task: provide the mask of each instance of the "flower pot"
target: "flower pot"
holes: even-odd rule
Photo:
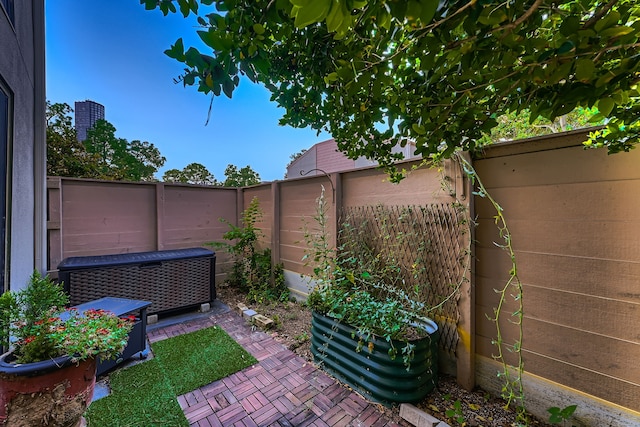
[[[44,361],[24,364],[12,364],[12,353],[5,353],[0,358],[0,426],[23,427],[43,426],[72,427],[84,425],[84,420],[82,416],[92,399],[95,384],[96,370],[96,361],[93,357],[75,364],[66,356]]]
[[[356,351],[358,343],[357,331],[349,325],[343,324],[330,317],[314,312],[312,320],[312,328],[311,349],[316,363],[321,364],[326,371],[348,384],[367,398],[378,403],[389,404],[405,402],[419,402],[435,387],[437,379],[437,342],[439,335],[437,325],[432,321],[422,326],[429,335],[424,338],[409,342],[415,346],[415,353],[408,369],[403,360],[401,350],[406,344],[401,341],[392,341],[398,352],[397,358],[391,359],[388,353],[390,344],[383,339],[377,337],[372,340],[373,346],[371,352],[366,344],[361,351]]]

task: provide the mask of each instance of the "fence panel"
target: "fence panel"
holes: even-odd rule
[[[475,167],[488,190],[503,208],[509,225],[524,297],[523,350],[526,372],[636,411],[640,411],[640,367],[636,362],[640,357],[640,338],[635,331],[640,330],[640,295],[637,290],[640,279],[640,232],[636,219],[640,205],[640,167],[640,151],[607,156],[606,150],[586,150],[579,144],[586,136],[576,132],[532,141],[533,146],[523,142],[487,148],[485,157],[475,161]],[[493,290],[503,288],[511,267],[509,257],[493,243],[502,241],[494,224],[494,212],[485,199],[476,198],[477,231],[476,239],[477,350],[486,368],[494,353],[495,325],[487,320],[497,303],[498,294]],[[518,336],[518,326],[505,319],[503,334],[504,341],[514,343]],[[494,376],[489,370],[481,380],[482,387],[490,387]],[[507,315],[515,309],[515,303],[509,297],[505,309]]]
[[[55,278],[57,266],[65,257],[103,255],[205,246],[209,242],[222,240],[222,235],[229,228],[218,219],[224,218],[235,225],[238,215],[237,190],[228,188],[158,183],[131,183],[51,177],[48,181],[48,236],[49,256],[48,271]],[[223,278],[226,265],[230,260],[222,252],[218,258],[217,281]]]

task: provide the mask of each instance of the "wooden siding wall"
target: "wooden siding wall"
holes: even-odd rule
[[[262,219],[255,224],[262,232],[259,241],[259,247],[263,249],[271,247],[271,243],[274,238],[273,233],[278,228],[274,226],[274,209],[276,206],[274,203],[274,194],[272,194],[272,184],[263,184],[257,186],[249,187],[244,189],[239,199],[242,200],[243,205],[238,208],[239,215],[238,224],[241,224],[241,217],[243,212],[250,204],[254,197],[258,199],[259,207],[262,212]]]
[[[220,240],[229,227],[218,220],[223,217],[235,225],[238,215],[237,190],[233,189],[161,183],[129,183],[50,177],[48,181],[48,236],[49,258],[48,269],[55,277],[57,265],[65,258],[75,256],[85,256],[198,247],[209,247],[207,243]],[[219,272],[225,270],[228,260],[223,253],[217,263]]]
[[[278,215],[280,261],[284,263],[284,269],[302,274],[310,274],[310,268],[304,266],[303,258],[305,249],[304,233],[305,225],[311,230],[316,229],[314,218],[317,207],[317,200],[324,186],[328,221],[330,225],[329,233],[335,243],[337,216],[343,206],[392,205],[416,205],[442,202],[449,203],[454,200],[451,195],[442,190],[438,170],[425,168],[415,170],[401,184],[392,184],[386,179],[386,175],[378,169],[366,169],[281,181],[271,184],[275,187],[272,192],[279,200]],[[405,166],[410,169],[412,163]]]
[[[208,242],[222,241],[222,235],[230,228],[218,219],[223,218],[236,225],[241,224],[242,214],[254,198],[258,199],[263,218],[255,225],[263,231],[258,245],[262,248],[271,247],[273,263],[282,263],[289,277],[299,281],[301,275],[310,275],[312,266],[305,266],[305,227],[312,231],[317,229],[314,219],[318,199],[324,186],[327,205],[328,231],[335,246],[337,219],[342,206],[395,205],[423,205],[440,202],[449,203],[455,200],[455,191],[461,191],[464,179],[449,166],[446,171],[452,185],[451,192],[443,190],[440,183],[440,172],[434,169],[423,168],[415,170],[401,184],[391,184],[384,173],[376,169],[366,169],[273,182],[240,189],[230,189],[160,183],[128,183],[58,178],[49,178],[49,270],[55,276],[55,268],[65,257],[110,254],[203,246]],[[461,382],[472,388],[473,347],[470,340],[466,340],[458,353],[464,356],[458,358],[458,373],[467,378]],[[472,335],[470,290],[466,290],[467,297],[460,298],[464,313],[461,317],[461,328],[467,330],[466,336]],[[222,250],[217,250],[217,281],[221,280],[231,265],[231,258]],[[409,170],[415,163],[404,163]],[[463,190],[459,195],[466,196]]]
[[[335,242],[336,218],[336,205],[332,190],[335,186],[332,181],[336,177],[321,176],[284,181],[279,183],[280,209],[279,221],[280,235],[279,247],[280,261],[284,264],[284,269],[296,273],[309,275],[312,271],[312,267],[304,265],[303,258],[305,254],[305,227],[312,232],[317,232],[316,223],[314,219],[318,205],[317,200],[324,186],[327,206],[327,219],[330,226],[328,230],[333,242]]]
[[[513,246],[516,252],[519,276],[524,288],[524,336],[523,349],[526,372],[640,412],[640,228],[637,220],[640,209],[640,150],[608,156],[605,150],[584,150],[580,144],[585,138],[585,134],[571,133],[548,138],[493,147],[487,150],[485,157],[474,162],[476,170],[490,193],[503,208],[513,237]],[[484,199],[476,198],[475,206],[478,223],[476,238],[476,326],[477,354],[489,358],[496,352],[490,341],[495,338],[495,325],[487,320],[496,304],[498,296],[494,290],[504,287],[510,268],[510,259],[492,243],[500,241],[493,219],[495,213]],[[513,343],[517,336],[517,326],[509,322],[507,315],[502,325],[505,341]],[[510,314],[516,305],[509,305],[504,312]]]

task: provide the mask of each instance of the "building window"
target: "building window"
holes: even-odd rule
[[[0,243],[0,290],[5,291],[8,285],[7,270],[8,261],[7,256],[9,243],[7,237],[8,191],[8,186],[10,182],[9,176],[8,159],[8,155],[10,147],[10,137],[11,129],[10,125],[11,111],[12,106],[10,92],[0,77]]]
[[[0,0],[0,4],[2,4],[9,19],[12,24],[15,25],[14,6],[14,0]]]

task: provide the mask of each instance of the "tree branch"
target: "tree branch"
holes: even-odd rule
[[[586,29],[592,26],[608,12],[618,1],[619,0],[610,0],[603,8],[599,10],[584,24],[582,28]]]
[[[502,38],[506,37],[509,34],[518,26],[530,17],[540,6],[544,0],[536,0],[528,10],[521,16],[515,21],[501,28],[505,30],[505,32],[502,36]],[[616,1],[618,0],[611,0]]]

